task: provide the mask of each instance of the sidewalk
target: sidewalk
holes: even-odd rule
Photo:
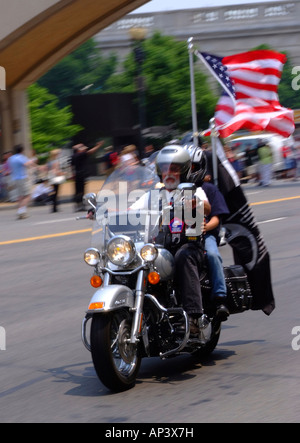
[[[75,185],[73,181],[69,181],[60,185],[59,194],[59,201],[62,203],[72,202],[73,200]],[[104,179],[101,177],[98,178],[96,177],[87,181],[85,188],[86,193],[93,192],[97,193],[100,189],[103,183]],[[0,210],[3,209],[16,208],[16,202],[0,202]]]

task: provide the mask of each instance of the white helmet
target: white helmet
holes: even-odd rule
[[[189,181],[188,177],[190,173],[191,169],[191,158],[189,154],[186,149],[179,145],[168,145],[163,148],[158,154],[156,158],[156,168],[157,174],[162,181],[162,169],[163,165],[168,165],[175,164],[180,166],[180,181],[183,182]]]

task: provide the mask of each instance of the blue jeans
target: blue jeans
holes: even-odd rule
[[[222,258],[219,251],[216,238],[210,234],[205,234],[205,247],[208,266],[209,276],[212,286],[212,295],[213,299],[221,297],[226,297],[227,293],[225,279],[223,269],[223,265]]]

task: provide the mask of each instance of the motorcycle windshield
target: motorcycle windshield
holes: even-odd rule
[[[117,235],[124,235],[130,237],[134,243],[151,243],[158,233],[160,212],[159,203],[159,179],[154,170],[146,166],[132,165],[118,168],[107,178],[97,196],[96,219],[94,225],[92,240],[92,245],[101,251],[106,251],[107,242],[113,237]]]

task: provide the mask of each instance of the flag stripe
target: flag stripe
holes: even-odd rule
[[[277,100],[276,100],[275,96],[273,100],[271,99],[269,100],[265,98],[262,97],[258,98],[258,97],[256,98],[262,101],[260,102],[264,102],[264,106],[270,106],[275,107],[281,108],[281,106],[278,100],[278,97]],[[241,101],[246,101],[253,98],[253,96],[250,96],[249,93],[247,93],[239,92],[238,95],[238,99]],[[249,92],[249,90],[247,91]],[[262,95],[261,93],[260,95]]]
[[[294,125],[293,118],[289,115],[288,110],[286,115],[283,114],[277,115],[277,113],[269,114],[271,113],[266,113],[257,115],[253,115],[252,111],[248,112],[244,111],[236,114],[229,122],[224,124],[217,128],[220,134],[222,133],[222,137],[227,137],[236,131],[243,128],[252,131],[259,131],[264,130],[279,133],[284,137],[288,137],[294,129]]]
[[[277,77],[281,75],[282,71],[282,66],[279,62],[273,63],[272,64],[272,60],[261,60],[258,64],[258,61],[253,61],[249,63],[239,64],[240,63],[230,64],[226,65],[228,70],[230,74],[235,71],[238,70],[242,70],[252,72],[259,72],[268,74],[270,73],[277,76]]]
[[[262,82],[256,82],[243,78],[239,78],[235,76],[236,77],[232,77],[232,80],[235,82],[237,94],[243,87],[248,87],[252,89],[256,89],[261,90],[268,91],[277,95],[277,83],[275,84],[270,83],[270,82],[266,83],[261,81]]]
[[[233,116],[234,114],[234,106],[231,100],[228,102],[224,100],[220,100],[216,106],[216,112],[224,112],[228,114],[229,116]]]
[[[238,60],[238,63],[246,63],[253,60],[260,60],[264,61],[268,59],[268,60],[272,60],[274,63],[277,59],[280,63],[284,64],[286,61],[286,56],[283,54],[270,50],[256,50],[254,51],[249,51],[229,56],[223,58],[223,62],[225,65],[235,63],[236,60]]]
[[[229,71],[231,77],[241,72],[241,75],[246,76],[252,76],[257,75],[274,77],[274,80],[278,83],[280,79],[282,74],[282,70],[270,68],[271,67],[263,68],[260,66],[254,67],[250,69],[245,67],[244,65],[240,65],[237,69],[234,69],[230,66],[228,66],[228,73]]]
[[[270,91],[266,91],[266,89],[261,89],[245,86],[240,84],[236,94],[236,98],[238,99],[246,97],[255,97],[260,98],[267,101],[278,101],[278,96],[276,92]]]

